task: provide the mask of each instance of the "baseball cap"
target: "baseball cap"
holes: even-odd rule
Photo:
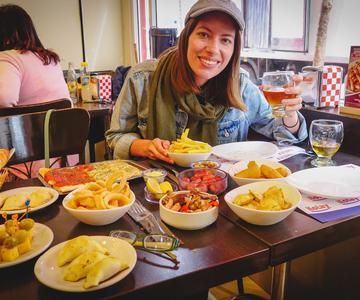
[[[239,25],[240,31],[244,31],[245,23],[241,12],[237,5],[231,0],[199,0],[191,7],[185,18],[185,25],[189,20],[190,18],[194,18],[199,16],[205,13],[217,11],[223,12],[231,16],[236,22]]]

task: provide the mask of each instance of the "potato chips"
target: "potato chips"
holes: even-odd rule
[[[123,172],[117,172],[110,176],[107,181],[98,180],[94,182],[87,183],[84,188],[80,190],[73,193],[71,198],[67,204],[69,208],[78,209],[85,209],[94,210],[109,209],[123,206],[131,202],[130,197],[130,189]]]
[[[256,191],[251,190],[246,194],[241,194],[235,197],[233,201],[234,204],[244,207],[257,210],[275,211],[284,210],[289,208],[293,205],[286,201],[283,193],[282,189],[276,186],[271,186],[262,194]]]
[[[192,140],[193,139],[188,138],[189,128],[187,128],[182,134],[180,139],[177,139],[177,141],[173,141],[171,145],[170,144],[169,152],[176,153],[207,153],[211,152],[212,149],[210,145],[206,143]]]
[[[241,170],[241,171],[234,174],[235,177],[243,178],[264,179],[273,179],[287,177],[289,174],[287,169],[283,167],[274,168],[268,165],[264,164],[258,166],[256,162],[254,161],[250,161],[247,166],[247,169]]]

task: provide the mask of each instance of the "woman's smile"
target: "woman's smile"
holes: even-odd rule
[[[224,70],[228,64],[232,56],[234,49],[236,27],[232,18],[226,14],[217,12],[218,13],[211,13],[202,18],[197,24],[189,39],[187,55],[188,62],[194,74],[196,85],[201,86],[204,84],[210,79],[216,76]]]

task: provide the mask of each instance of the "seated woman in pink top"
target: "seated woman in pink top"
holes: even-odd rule
[[[61,67],[59,63],[59,56],[54,52],[45,48],[42,44],[38,36],[32,21],[30,17],[25,10],[16,5],[4,5],[0,7],[0,108],[39,103],[64,98],[71,99],[64,79]],[[11,168],[12,174],[20,178],[27,178],[21,172],[28,173],[24,164],[14,166],[20,173]],[[44,161],[37,161],[32,164],[30,177],[36,177],[39,168],[44,166]],[[67,158],[72,166],[78,162],[78,155],[73,155]],[[54,167],[60,167],[57,163]],[[26,164],[30,167],[30,162]]]
[[[16,5],[4,5],[0,7],[0,107],[10,107],[20,105],[39,103],[64,98],[70,98],[66,83],[64,79],[61,67],[59,63],[59,56],[54,52],[45,48],[42,44],[38,36],[32,21],[30,17],[25,10]]]

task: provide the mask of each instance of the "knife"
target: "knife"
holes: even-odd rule
[[[157,161],[150,160],[149,163],[152,166],[156,168],[165,169],[173,173],[169,173],[168,171],[167,177],[168,177],[179,186],[179,181],[177,177],[179,173],[178,171],[177,171],[173,168],[165,164],[161,163]]]

